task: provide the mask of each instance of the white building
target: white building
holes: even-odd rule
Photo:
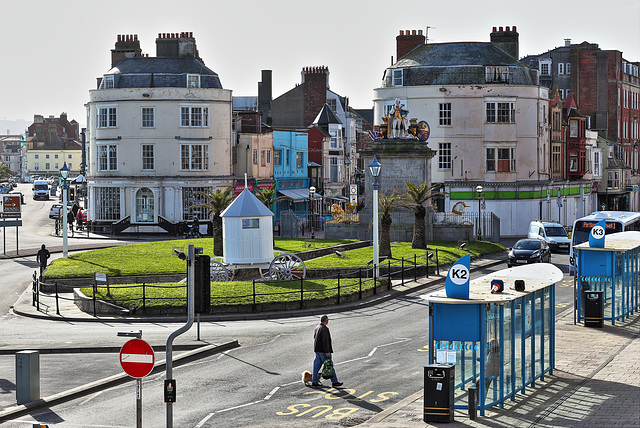
[[[90,91],[90,100],[87,105],[88,125],[88,156],[89,218],[99,226],[112,223],[130,216],[130,223],[141,231],[160,231],[159,226],[165,219],[174,222],[191,219],[196,214],[201,220],[210,218],[207,209],[195,206],[203,201],[198,193],[207,189],[225,188],[232,185],[231,144],[231,91],[223,89],[217,74],[205,66],[199,56],[192,33],[160,34],[156,40],[157,57],[142,54],[137,36],[120,36],[112,52],[112,68],[97,80],[97,89]]]
[[[390,112],[397,98],[409,117],[428,122],[430,131],[428,145],[438,153],[432,160],[432,182],[443,184],[445,196],[443,211],[450,212],[456,203],[463,202],[467,211],[479,211],[477,186],[482,186],[485,205],[482,211],[495,213],[500,219],[501,236],[525,235],[529,221],[542,217],[556,187],[550,183],[549,89],[539,84],[537,71],[530,69],[518,61],[518,33],[506,26],[506,31],[494,29],[489,43],[469,42],[426,44],[421,31],[411,34],[401,31],[397,39],[397,61],[386,70],[381,87],[374,90],[374,117],[377,125],[382,125],[382,118]],[[575,197],[590,195],[591,182],[577,183],[580,190]]]

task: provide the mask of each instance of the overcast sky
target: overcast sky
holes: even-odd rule
[[[577,43],[584,41],[599,44],[600,48],[621,50],[626,61],[640,61],[640,0],[618,0],[614,2],[591,0],[576,2],[541,0],[532,2],[493,0],[430,1],[426,0],[385,1],[377,0],[329,0],[308,2],[303,0],[252,0],[232,1],[192,0],[184,2],[161,0],[133,0],[123,3],[64,0],[53,1],[35,0],[4,3],[1,29],[2,57],[0,68],[0,120],[33,120],[34,114],[59,116],[62,111],[85,127],[86,123],[84,104],[89,100],[88,90],[95,88],[97,78],[110,69],[110,53],[119,34],[138,34],[143,52],[155,57],[155,40],[158,33],[193,32],[201,57],[209,68],[218,74],[224,88],[232,90],[235,96],[256,96],[262,69],[273,70],[273,98],[277,97],[300,83],[300,72],[304,66],[325,66],[329,68],[331,90],[348,97],[353,108],[372,108],[372,90],[379,86],[384,70],[395,56],[395,39],[400,30],[429,29],[428,38],[433,43],[468,41],[488,42],[492,27],[516,26],[519,34],[521,56],[539,54],[563,45],[566,37]]]

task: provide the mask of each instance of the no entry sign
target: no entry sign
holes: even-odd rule
[[[155,361],[155,356],[152,348],[146,341],[139,339],[132,339],[125,343],[120,352],[120,363],[125,372],[132,377],[137,378],[141,378],[147,376],[153,369]]]

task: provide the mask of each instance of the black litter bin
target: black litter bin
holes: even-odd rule
[[[424,409],[423,418],[424,422],[454,422],[454,393],[455,365],[443,364],[432,364],[424,366]]]
[[[604,291],[584,291],[583,295],[584,309],[584,327],[596,327],[603,328],[604,312]]]

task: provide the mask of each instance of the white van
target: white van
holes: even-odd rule
[[[46,180],[40,180],[35,180],[32,187],[33,193],[33,200],[42,199],[49,200],[49,188],[48,184]]]
[[[528,238],[534,238],[544,240],[552,250],[556,250],[569,251],[570,247],[570,240],[563,226],[558,223],[539,221],[532,221],[530,224],[528,234]]]

